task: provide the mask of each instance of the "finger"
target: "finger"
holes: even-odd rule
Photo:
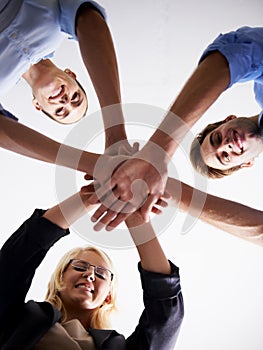
[[[127,203],[125,203],[119,200],[117,200],[111,207],[107,209],[107,207],[101,208],[101,210],[96,212],[95,215],[94,219],[96,219],[96,222],[100,217],[100,219],[97,226],[96,224],[93,229],[98,230],[105,226],[106,226],[111,223],[116,216],[120,213],[128,214],[129,216],[129,212],[126,211],[130,209],[126,209],[127,205]],[[103,217],[101,216],[105,214]]]
[[[81,192],[84,194],[89,194],[94,193],[95,189],[94,188],[94,184],[92,183],[86,186],[84,186],[81,188]]]
[[[116,217],[117,213],[109,209],[100,221],[93,226],[95,227],[93,227],[95,231],[98,231],[105,227],[109,223]]]
[[[145,202],[140,209],[142,216],[144,221],[147,222],[149,221],[149,216],[151,212],[154,205],[158,200],[156,196],[157,195],[150,194],[152,195],[149,195]]]
[[[91,218],[91,221],[94,222],[98,221],[102,216],[108,209],[105,205],[101,204],[98,209],[94,212]]]
[[[88,174],[85,174],[84,179],[87,180],[92,180],[93,178],[94,177]]]
[[[97,186],[95,185],[95,193],[90,197],[89,202],[92,204],[96,204],[98,201],[99,200],[104,197],[107,197],[107,193],[108,195],[112,192],[112,188],[116,185],[113,184],[115,183],[111,181],[111,179],[110,178],[107,182],[98,188],[96,188]]]
[[[127,204],[125,207],[124,211],[116,215],[116,217],[106,226],[106,230],[109,231],[111,231],[119,225],[126,220],[126,218],[132,214],[132,213],[136,211],[136,209],[131,203],[127,203]]]
[[[93,188],[92,191],[90,187],[92,185],[88,185],[86,186],[81,187],[80,192],[85,195],[93,193],[92,194],[90,198],[95,195],[95,192],[94,187],[92,184]],[[99,200],[100,199],[96,198],[96,201],[94,197],[93,203],[91,204],[95,204],[99,202]]]
[[[161,198],[170,199],[171,198],[171,194],[169,192],[165,191],[162,195]]]
[[[154,206],[153,208],[152,206],[152,213],[157,214],[157,215],[162,214],[162,211],[158,208]]]
[[[161,199],[159,199],[156,203],[156,205],[160,206],[164,208],[168,206],[168,203],[165,201]]]
[[[132,154],[134,154],[138,152],[139,150],[139,145],[140,147],[139,142],[134,142],[132,148]]]

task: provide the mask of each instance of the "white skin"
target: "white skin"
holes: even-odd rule
[[[88,326],[87,322],[95,309],[101,306],[105,302],[110,302],[110,294],[111,280],[105,280],[100,278],[94,274],[94,268],[91,266],[89,270],[85,272],[76,271],[70,264],[63,275],[63,289],[60,293],[63,304],[67,311],[68,320],[75,318],[79,319],[84,326]],[[94,252],[88,251],[78,254],[75,259],[83,260],[93,265],[103,267],[110,270],[110,268],[101,256]]]
[[[27,72],[23,74],[23,77],[31,87],[34,96],[33,103],[37,110],[43,110],[50,114],[53,119],[60,123],[69,124],[76,122],[84,116],[87,109],[88,104],[86,96],[76,81],[76,75],[69,69],[62,70],[55,66],[49,59],[45,60],[42,60],[36,64],[32,65]]]
[[[201,155],[205,163],[210,167],[218,169],[225,170],[235,166],[241,165],[241,167],[248,167],[254,165],[254,160],[263,150],[263,141],[257,133],[258,129],[257,122],[257,116],[249,118],[238,118],[232,115],[226,118],[225,123],[221,125],[208,134],[201,145]]]

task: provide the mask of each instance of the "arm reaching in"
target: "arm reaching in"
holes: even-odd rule
[[[59,143],[32,129],[26,126],[8,118],[1,114],[0,115],[0,147],[25,156],[43,161],[56,164],[88,173],[89,175],[93,174],[94,167],[100,155],[84,151]],[[59,157],[57,157],[59,152]]]
[[[177,206],[182,210],[189,213],[194,216],[198,216],[200,220],[236,236],[261,246],[263,246],[263,212],[233,201],[224,199],[210,194],[205,193],[179,181],[179,180],[168,178],[166,189],[166,191],[170,194],[172,203]],[[199,202],[204,203],[202,208],[200,208]],[[194,193],[197,200],[192,200]],[[198,200],[199,197],[202,200]]]
[[[140,191],[140,195],[144,200],[139,200],[135,204],[131,204],[131,212],[135,211],[140,206],[145,221],[149,220],[149,215],[155,202],[159,199],[164,192],[167,176],[167,167],[170,157],[172,157],[178,146],[192,126],[195,124],[202,115],[217,99],[224,90],[228,87],[230,79],[230,74],[228,64],[224,56],[218,52],[214,52],[204,59],[187,82],[181,92],[178,96],[161,124],[141,151],[135,155],[136,159],[125,162],[114,174],[111,180],[103,183],[97,196],[91,197],[91,201],[95,203],[101,195],[106,196],[110,194],[113,188],[123,200],[130,200],[131,196],[131,187],[135,180],[139,178],[147,185]],[[122,214],[123,207],[118,207],[116,211],[118,216],[114,218],[115,222],[121,223],[125,218]],[[101,206],[99,210],[98,220],[105,213],[106,209]],[[157,164],[158,171],[155,169]]]
[[[172,262],[168,261],[165,255],[150,223],[144,223],[140,212],[135,212],[126,219],[126,223],[135,244],[141,260],[138,266],[141,278],[143,293],[144,308],[135,331],[127,339],[127,350],[138,349],[159,349],[166,350],[173,349],[177,339],[184,314],[184,307],[182,294],[180,284],[179,269]]]
[[[150,222],[145,223],[140,213],[136,212],[131,215],[125,221],[130,233],[133,240],[136,246],[138,253],[140,257],[142,268],[146,270],[158,273],[167,274],[171,274],[171,269],[170,265],[160,244],[152,226]]]
[[[102,15],[90,4],[86,3],[81,6],[78,12],[76,20],[76,31],[83,61],[88,71],[94,86],[102,110],[105,132],[105,149],[122,140],[126,141],[126,133],[124,125],[124,119],[121,104],[121,97],[118,67],[115,50],[111,34],[107,24]]]

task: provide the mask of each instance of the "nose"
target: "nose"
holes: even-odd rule
[[[218,147],[218,150],[221,151],[225,151],[230,152],[233,148],[233,146],[230,138],[228,137],[226,137],[223,141]]]
[[[69,99],[67,94],[65,94],[61,96],[59,101],[61,102],[59,103],[64,103],[64,104],[69,102]]]
[[[92,266],[90,266],[89,269],[88,269],[83,273],[83,277],[90,281],[94,281],[95,279],[94,267]]]

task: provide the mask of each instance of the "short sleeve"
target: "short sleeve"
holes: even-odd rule
[[[0,113],[7,117],[8,118],[12,119],[16,121],[18,121],[18,118],[10,112],[8,110],[4,109],[2,105],[0,103]]]
[[[201,57],[199,63],[205,59],[209,54],[215,51],[219,51],[224,56],[228,62],[230,71],[230,83],[228,87],[231,87],[234,83],[255,80],[262,74],[263,64],[262,66],[263,48],[263,28],[258,28],[242,27],[237,30],[225,34],[221,34],[206,48]]]
[[[69,34],[69,38],[72,39],[78,40],[76,35],[75,28],[75,21],[77,12],[80,6],[85,3],[89,3],[95,7],[101,14],[106,20],[106,13],[105,9],[96,2],[95,1],[75,0],[77,1],[67,0],[59,0],[60,12],[61,13],[60,18],[60,23],[62,32]]]

